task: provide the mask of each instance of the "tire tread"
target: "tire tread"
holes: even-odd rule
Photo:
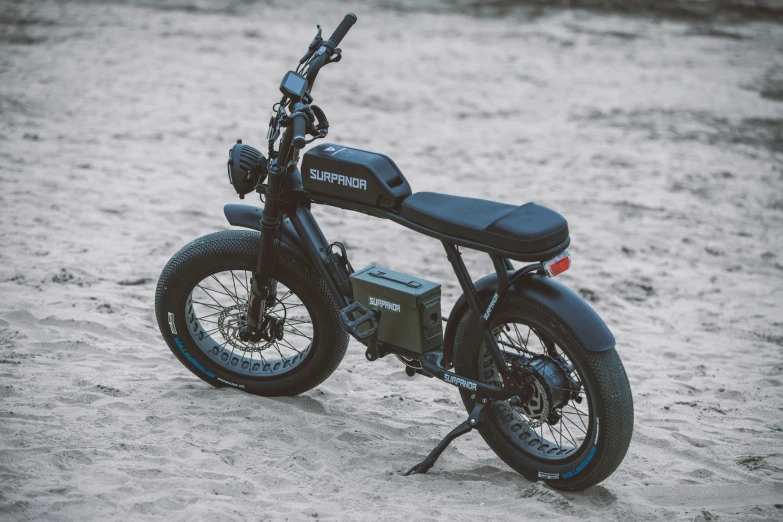
[[[206,235],[196,239],[187,244],[172,257],[163,269],[156,288],[155,308],[158,325],[172,351],[182,360],[170,337],[167,317],[163,305],[167,288],[176,280],[182,278],[185,271],[210,259],[215,261],[235,257],[257,257],[260,240],[260,232],[248,230],[226,230]],[[330,349],[330,355],[315,376],[286,388],[279,393],[263,393],[263,395],[296,395],[318,386],[330,376],[338,367],[347,349],[349,337],[342,327],[338,306],[326,284],[304,257],[286,244],[276,239],[274,248],[275,264],[280,264],[292,271],[306,284],[311,286],[317,293],[321,301],[319,305],[328,307],[330,326],[336,332],[336,339],[332,346],[320,346],[324,338],[319,339],[318,349]],[[200,372],[193,371],[192,365],[186,364],[193,373],[202,378]],[[221,385],[212,381],[206,381],[215,386]]]
[[[533,310],[547,318],[550,328],[554,328],[562,332],[568,338],[570,347],[579,351],[597,384],[597,392],[601,394],[601,402],[604,407],[600,420],[599,430],[603,435],[603,440],[598,439],[602,449],[597,465],[590,465],[587,470],[568,479],[544,480],[553,487],[564,490],[582,490],[601,482],[610,476],[619,466],[626,454],[632,437],[634,418],[633,401],[629,382],[624,368],[615,348],[600,352],[592,352],[586,349],[567,326],[551,312],[537,303],[516,295],[509,295],[501,306],[507,310],[512,307],[515,312]],[[467,360],[476,360],[481,342],[473,346],[466,346],[465,339],[473,339],[469,334],[474,325],[471,312],[467,311],[459,320],[454,343],[454,361],[460,361],[463,350],[469,349],[476,352],[473,356],[469,355]],[[520,470],[514,464],[513,455],[504,455],[493,448],[502,459],[521,473],[532,480],[537,480],[534,470]],[[460,390],[467,412],[471,411],[473,404],[468,391]],[[460,374],[459,368],[454,366]],[[494,445],[488,440],[491,447]]]

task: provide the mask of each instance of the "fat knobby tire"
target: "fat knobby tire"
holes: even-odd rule
[[[518,320],[542,330],[566,352],[583,376],[590,391],[594,417],[599,417],[598,430],[591,429],[588,436],[591,441],[567,463],[554,463],[536,458],[520,449],[498,426],[500,421],[492,408],[485,410],[485,420],[479,430],[482,436],[499,457],[515,470],[530,480],[544,480],[552,487],[564,490],[582,490],[599,483],[611,475],[623,460],[631,441],[634,418],[632,395],[624,368],[615,349],[599,352],[588,351],[579,342],[567,326],[551,312],[534,302],[511,294],[495,312],[495,317]],[[481,340],[476,334],[475,322],[468,311],[460,320],[455,338],[454,355],[455,371],[460,375],[479,380]],[[462,398],[468,413],[474,405],[470,391],[461,390]]]
[[[349,339],[340,322],[339,310],[326,285],[307,260],[283,242],[275,241],[273,277],[290,288],[309,309],[314,329],[314,344],[304,361],[289,372],[281,375],[252,377],[235,373],[216,363],[204,354],[189,333],[185,311],[188,297],[193,287],[205,277],[223,270],[253,270],[257,262],[261,234],[248,230],[228,230],[207,235],[191,242],[174,255],[162,271],[156,290],[155,309],[159,328],[167,344],[179,361],[198,377],[216,387],[233,386],[253,394],[267,396],[293,396],[318,386],[337,368],[345,353]],[[174,328],[169,323],[169,312],[174,316]]]

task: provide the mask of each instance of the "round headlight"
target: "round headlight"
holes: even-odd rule
[[[241,140],[230,149],[227,165],[229,180],[237,193],[238,193],[242,199],[244,195],[253,191],[259,183],[263,182],[267,173],[267,159],[260,151],[248,145],[242,144]]]

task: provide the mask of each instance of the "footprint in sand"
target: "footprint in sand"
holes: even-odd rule
[[[599,506],[606,507],[616,502],[617,498],[616,495],[606,488],[599,485],[597,485],[590,488],[585,491],[585,497],[593,504]]]

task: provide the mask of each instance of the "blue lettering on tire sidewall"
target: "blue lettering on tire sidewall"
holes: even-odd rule
[[[590,451],[586,458],[573,470],[562,474],[560,478],[566,479],[571,477],[577,474],[583,470],[589,463],[592,459],[596,451],[596,447],[594,445]]]
[[[203,366],[192,357],[184,348],[178,337],[175,337],[174,340],[176,344],[187,359],[194,366],[202,372],[211,378],[215,378],[215,374],[206,370]]]
[[[582,471],[592,460],[596,452],[596,446],[598,442],[599,428],[599,418],[596,416],[595,423],[595,434],[594,443],[587,456],[576,468],[568,472],[559,475],[556,473],[548,473],[540,471],[538,473],[538,477],[546,480],[567,479],[574,476]]]

